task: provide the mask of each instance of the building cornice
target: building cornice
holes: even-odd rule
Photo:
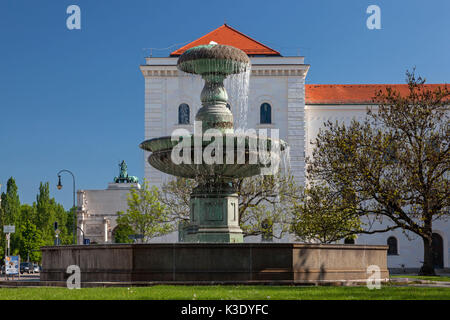
[[[265,77],[270,76],[296,76],[305,77],[309,69],[310,65],[306,64],[263,64],[259,65],[252,65],[251,72],[251,76],[261,76]],[[179,76],[179,72],[175,65],[141,65],[140,69],[144,77],[175,77]]]
[[[251,76],[296,76],[305,77],[309,69],[310,65],[308,64],[304,64],[304,57],[300,56],[295,56],[291,57],[250,57],[251,63]],[[176,66],[178,59],[177,57],[146,57],[146,65],[141,65],[140,69],[144,77],[176,77],[180,74]]]
[[[346,103],[340,104],[308,104],[308,102],[306,102],[305,106],[305,110],[346,110],[344,109],[351,110],[365,110],[368,108],[372,108],[370,109],[376,110],[378,109],[378,105],[372,104],[350,104]]]

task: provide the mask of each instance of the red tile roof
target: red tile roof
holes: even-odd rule
[[[225,24],[214,30],[194,41],[172,52],[169,56],[178,56],[188,49],[200,45],[208,44],[213,41],[219,44],[230,45],[239,48],[249,55],[263,55],[280,56],[280,53],[259,42],[236,30],[226,24]]]
[[[305,87],[305,96],[306,104],[373,104],[372,99],[379,90],[385,90],[386,87],[390,87],[398,92],[402,95],[407,95],[409,91],[407,84],[353,84],[349,85],[329,84],[307,84]],[[446,84],[425,84],[426,87],[433,90],[439,86],[443,87]]]

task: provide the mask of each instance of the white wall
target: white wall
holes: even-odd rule
[[[291,156],[291,167],[300,184],[304,182],[305,132],[305,114],[304,87],[305,79],[309,66],[303,64],[303,57],[260,57],[252,59],[252,72],[250,78],[248,105],[247,129],[278,129],[280,138],[288,142],[290,146]],[[140,66],[145,79],[145,139],[149,139],[164,136],[170,136],[173,131],[178,128],[185,128],[193,132],[192,125],[178,125],[178,106],[182,103],[187,103],[190,107],[190,120],[193,124],[197,110],[201,107],[200,94],[203,87],[203,81],[200,77],[182,76],[176,69],[176,58],[146,58],[147,65]],[[147,160],[149,153],[144,152],[145,169],[144,176],[153,185],[159,186],[169,177],[150,166]],[[260,105],[265,102],[272,106],[272,125],[267,125],[260,124]],[[238,117],[239,111],[232,105],[234,117]]]
[[[305,106],[306,137],[307,142],[306,147],[306,153],[309,158],[312,154],[313,147],[309,142],[314,142],[320,129],[324,127],[324,123],[328,121],[343,123],[347,125],[354,119],[360,121],[365,118],[368,106],[369,105],[312,105],[310,104]]]
[[[388,255],[388,268],[402,268],[403,265],[408,268],[419,268],[422,266],[423,256],[423,243],[421,238],[412,232],[404,232],[400,229],[387,232],[369,235],[365,234],[359,235],[355,242],[357,244],[376,244],[387,245],[387,239],[391,236],[396,237],[398,242],[398,255]],[[433,224],[433,232],[439,234],[443,240],[443,253],[444,267],[446,268],[450,267],[449,256],[449,241],[448,236],[450,233],[450,223],[446,220],[436,220]],[[373,230],[391,225],[388,219],[384,219],[381,223],[375,223],[373,226]]]
[[[83,240],[83,235],[92,242],[103,243],[112,241],[112,232],[116,226],[117,211],[121,211],[126,212],[128,208],[127,197],[132,187],[140,188],[139,184],[131,183],[109,183],[108,189],[100,190],[78,190],[77,194],[78,202],[77,224],[83,231],[77,230],[78,243],[81,244]]]

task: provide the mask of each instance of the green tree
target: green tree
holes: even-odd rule
[[[36,209],[35,205],[22,204],[20,208],[20,217],[16,223],[16,231],[14,235],[16,239],[15,242],[17,251],[15,253],[20,254],[22,259],[26,259],[27,257],[22,255],[23,251],[22,249],[23,241],[23,234],[24,226],[30,223],[34,226],[34,219],[36,215]]]
[[[126,224],[118,224],[114,230],[114,235],[113,235],[115,244],[116,243],[131,243],[134,241],[128,237],[134,234],[133,230],[131,226]]]
[[[3,226],[10,224],[15,225],[15,233],[11,234],[10,246],[12,254],[20,254],[23,260],[40,261],[40,256],[39,247],[45,245],[51,245],[54,243],[55,235],[53,223],[57,221],[61,232],[59,236],[61,240],[62,244],[71,244],[73,239],[72,234],[71,224],[73,220],[71,217],[71,211],[66,212],[63,206],[50,197],[49,188],[49,183],[40,183],[39,192],[33,205],[24,204],[20,204],[17,186],[13,178],[9,178],[7,185],[7,191],[1,195],[0,217],[1,227],[3,231]],[[2,248],[1,254],[3,255],[6,244],[5,236],[2,232],[0,241]]]
[[[45,237],[50,236],[51,232],[51,228],[52,220],[54,220],[54,212],[51,201],[50,197],[49,186],[49,182],[43,183],[41,181],[39,188],[39,192],[36,197],[36,214],[37,212],[35,223],[37,228],[42,231]]]
[[[291,230],[300,240],[324,243],[332,243],[345,238],[353,236],[355,232],[363,231],[362,227],[365,226],[361,221],[356,211],[355,203],[343,197],[341,193],[332,192],[326,185],[314,184],[305,189],[299,201],[294,204],[293,217],[293,222]]]
[[[17,230],[20,219],[21,213],[21,206],[18,192],[18,188],[15,181],[13,177],[10,177],[7,182],[6,193],[2,193],[1,198],[1,208],[2,206],[1,215],[1,241],[3,249],[6,249],[6,244],[5,235],[3,232],[3,226],[8,225],[15,225]],[[13,250],[18,247],[20,238],[20,234],[16,232],[11,234],[10,243],[10,247]],[[2,249],[2,254],[4,251]]]
[[[32,221],[41,232],[43,240],[46,245],[53,245],[55,237],[54,222],[58,222],[58,228],[60,231],[59,238],[62,244],[73,244],[73,212],[74,208],[72,208],[67,212],[62,205],[56,202],[54,198],[51,198],[49,188],[49,182],[41,183],[39,187],[39,191],[37,195],[35,204],[36,208],[36,219],[32,220]]]
[[[44,244],[42,238],[42,234],[30,220],[25,220],[21,226],[19,231],[21,235],[19,249],[19,253],[23,261],[40,262],[41,258],[41,253],[38,249]]]
[[[434,275],[432,237],[434,220],[449,217],[450,198],[449,177],[450,159],[449,90],[445,87],[432,90],[424,86],[425,80],[415,76],[414,72],[407,72],[408,94],[404,96],[390,88],[375,94],[374,103],[379,106],[377,112],[368,111],[368,118],[362,122],[353,121],[350,125],[327,123],[316,139],[312,159],[308,161],[307,174],[309,181],[323,181],[334,195],[344,198],[350,193],[354,196],[356,218],[364,217],[369,220],[384,218],[381,228],[374,224],[369,230],[350,229],[349,233],[369,233],[384,232],[399,228],[417,235],[422,238],[424,247],[424,261],[420,271],[422,275]]]
[[[131,227],[136,234],[142,235],[144,239],[148,239],[164,235],[173,231],[173,225],[170,221],[169,217],[169,213],[164,205],[159,201],[158,194],[158,190],[155,186],[150,189],[148,184],[145,179],[140,189],[136,188],[132,188],[128,197],[128,208],[126,213],[118,212],[117,224],[122,225],[126,225]]]
[[[54,222],[58,222],[58,229],[60,232],[58,236],[62,244],[73,244],[73,234],[72,223],[73,219],[72,215],[73,209],[66,211],[62,205],[58,203],[52,198],[51,201],[51,207],[54,214],[52,216],[53,220],[49,221],[49,226],[52,244],[55,237]]]
[[[188,221],[190,212],[190,195],[192,191],[197,185],[195,181],[191,179],[180,178],[171,179],[162,185],[161,192],[158,193],[159,201],[165,205],[169,212],[171,221]]]
[[[61,222],[61,225],[64,225],[66,230],[67,238],[64,243],[71,244],[73,243],[74,226],[74,224],[76,229],[76,212],[77,208],[75,207],[74,207],[69,210],[64,212],[64,216],[61,211],[61,220],[59,221],[63,221],[63,217],[65,222]],[[75,229],[75,233],[77,232]]]
[[[233,180],[233,184],[237,192],[239,200],[239,224],[244,233],[244,237],[261,235],[263,239],[278,238],[282,238],[285,233],[289,231],[291,222],[291,218],[289,214],[292,210],[292,206],[300,196],[302,188],[296,183],[292,175],[279,172],[278,174],[272,175],[259,175],[251,177]]]
[[[20,201],[18,193],[18,188],[14,179],[12,177],[8,179],[6,193],[2,193],[1,197],[2,199],[1,204],[3,217],[2,215],[1,219],[2,225],[14,224],[20,215]]]

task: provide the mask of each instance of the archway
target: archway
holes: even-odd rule
[[[190,122],[190,108],[188,104],[184,103],[183,103],[179,105],[178,112],[178,124],[189,124]]]
[[[344,244],[355,244],[355,239],[353,238],[348,237],[344,239]]]
[[[443,241],[442,237],[438,234],[433,232],[432,236],[432,240],[433,260],[433,264],[434,268],[442,268],[444,267],[443,250]]]
[[[267,103],[263,103],[260,107],[260,123],[263,124],[270,124],[272,123],[271,110],[271,105]]]
[[[387,255],[398,255],[398,243],[397,239],[393,236],[390,236],[387,240],[388,250]]]

